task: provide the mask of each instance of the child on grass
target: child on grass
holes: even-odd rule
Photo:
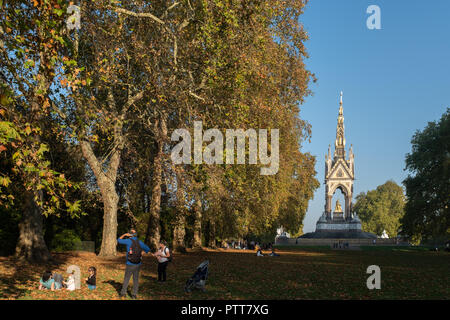
[[[69,291],[74,291],[76,288],[75,284],[75,280],[74,275],[75,271],[73,271],[69,276],[67,280],[68,281],[63,282],[63,283]]]
[[[88,268],[89,276],[90,277],[86,278],[86,282],[88,286],[89,289],[92,290],[96,289],[96,268],[92,266]]]

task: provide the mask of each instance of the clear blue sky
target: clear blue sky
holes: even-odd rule
[[[410,139],[418,128],[422,130],[428,122],[438,120],[450,104],[450,0],[416,1],[398,0],[392,1],[366,0],[311,0],[300,19],[311,38],[305,43],[310,56],[306,61],[308,69],[316,74],[318,81],[310,86],[314,93],[301,107],[300,117],[307,120],[312,126],[312,141],[303,145],[302,151],[308,151],[317,157],[316,172],[321,184],[309,206],[304,222],[304,232],[314,231],[316,222],[322,213],[324,204],[324,156],[330,143],[333,148],[337,120],[339,92],[343,90],[343,101],[347,150],[352,143],[355,156],[355,173],[354,196],[361,192],[371,190],[390,179],[400,184],[407,174],[404,170],[405,156],[411,149]],[[378,5],[381,10],[381,30],[369,30],[366,26],[367,15],[366,10],[369,5]],[[333,199],[333,209],[336,198],[343,198],[335,195]]]

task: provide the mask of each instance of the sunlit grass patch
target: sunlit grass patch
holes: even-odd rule
[[[144,256],[140,277],[139,298],[156,300],[163,299],[406,299],[449,299],[450,254],[443,252],[384,250],[366,250],[356,251],[312,249],[306,250],[297,249],[293,251],[285,247],[277,249],[280,257],[257,257],[254,251],[234,250],[219,250],[189,251],[185,254],[174,253],[174,261],[168,265],[168,281],[162,284],[157,282],[157,262],[152,256]],[[55,266],[34,266],[16,263],[13,259],[0,258],[0,299],[101,299],[112,300],[119,299],[118,294],[122,284],[125,267],[125,257],[123,253],[111,259],[103,259],[92,253],[65,252],[53,255],[61,262]],[[73,292],[62,290],[54,292],[37,290],[39,278],[45,269],[49,268],[66,276],[66,268],[73,263],[81,268],[81,279],[86,278],[88,266],[97,267],[97,289],[91,292],[83,282],[81,290]],[[186,294],[183,289],[187,279],[192,276],[197,266],[206,258],[210,260],[209,278],[206,286],[207,292],[195,291]],[[368,265],[379,265],[381,270],[381,290],[369,290],[365,284],[368,276],[366,272]],[[132,287],[132,280],[129,285],[129,292]]]

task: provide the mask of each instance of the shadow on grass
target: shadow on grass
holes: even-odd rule
[[[63,264],[69,259],[69,255],[59,254],[57,255],[53,255],[53,261],[43,264],[32,264],[18,259],[13,256],[5,258],[1,260],[2,267],[6,269],[0,272],[0,299],[6,299],[11,298],[18,299],[30,293],[34,289],[38,290],[40,276],[45,270],[53,271]]]
[[[107,280],[109,281],[104,281],[102,282],[110,285],[116,290],[117,294],[120,294],[122,287],[122,283],[119,282],[114,280]]]
[[[144,275],[140,275],[140,278],[144,280],[145,281],[153,281],[153,282],[157,280],[157,277],[155,276]]]

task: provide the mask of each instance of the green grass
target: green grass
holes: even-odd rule
[[[361,246],[359,247],[363,250],[374,251],[396,251],[411,252],[415,252],[422,251],[420,252],[430,251],[431,247],[421,246],[388,246],[390,245],[382,246],[383,245],[372,246],[368,245],[370,246]]]
[[[312,246],[290,245],[275,245],[274,248],[278,250],[301,251],[314,251],[329,250],[332,248],[328,245],[318,246]]]
[[[145,256],[140,276],[139,299],[146,299],[450,299],[450,253],[415,250],[406,251],[400,248],[390,248],[393,250],[333,250],[322,248],[298,248],[294,250],[284,247],[277,250],[281,257],[256,257],[254,252],[231,250],[211,250],[174,255],[174,261],[168,266],[168,282],[163,284],[156,282],[156,260],[150,256]],[[83,284],[82,289],[74,292],[62,291],[53,292],[37,290],[39,276],[49,266],[36,266],[21,264],[7,258],[0,258],[0,299],[118,299],[117,291],[120,287],[123,279],[125,259],[123,253],[112,259],[102,259],[91,253],[72,253],[54,253],[60,263],[52,268],[66,276],[65,269],[72,264],[80,266],[83,278],[87,277],[87,270],[90,265],[96,266],[98,271],[97,290],[89,291]],[[207,294],[197,291],[187,294],[183,289],[186,281],[205,258],[210,259],[210,276],[207,282]],[[378,265],[381,270],[381,290],[367,290],[366,282],[369,275],[366,271],[369,265]]]

